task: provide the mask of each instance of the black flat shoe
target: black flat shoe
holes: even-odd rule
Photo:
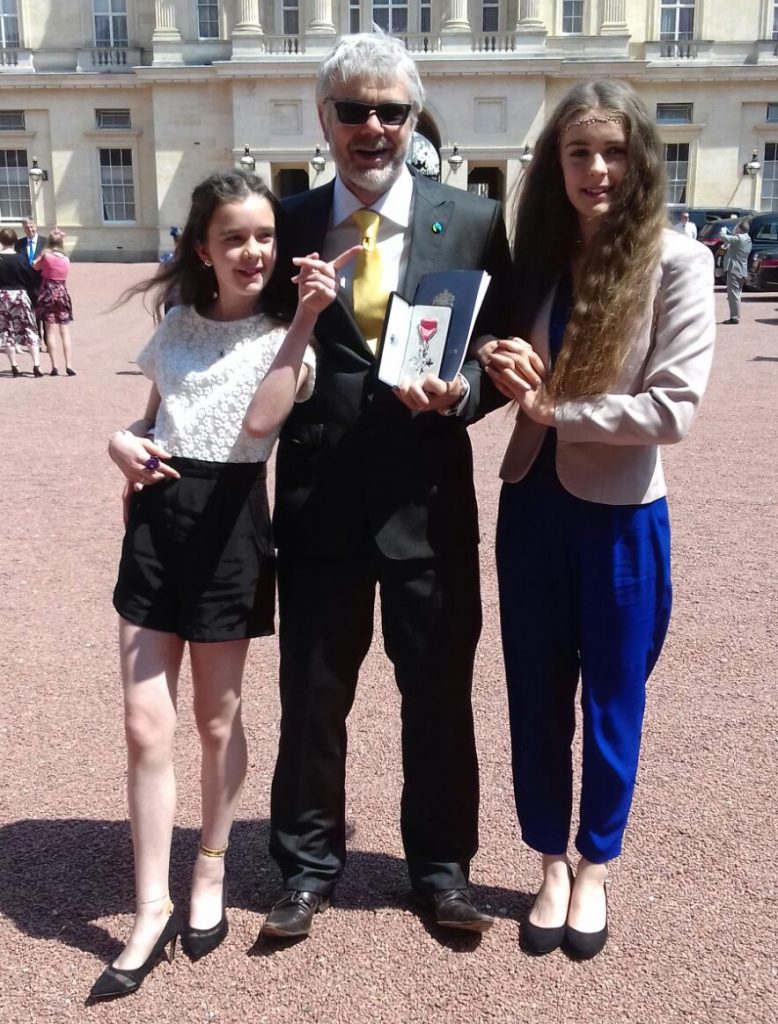
[[[55,367],[56,368],[52,368],[49,375],[53,377],[59,376],[59,372],[57,368]]]
[[[566,923],[555,927],[543,927],[533,923],[529,918],[529,913],[522,925],[520,935],[520,945],[523,950],[533,955],[546,955],[559,948],[565,940],[567,928]],[[574,881],[572,870],[568,864],[568,872],[571,895]]]
[[[67,376],[72,377],[77,375],[75,370],[67,366],[66,371]]]
[[[607,909],[607,884],[604,888],[606,906],[606,922],[603,928],[596,932],[582,932],[569,926],[565,927],[564,948],[568,955],[577,960],[587,960],[591,959],[601,952],[607,942],[608,936]]]
[[[144,963],[136,969],[119,969],[110,964],[104,970],[92,987],[87,1001],[91,1002],[114,999],[137,991],[148,974],[165,955],[169,963],[174,959],[176,939],[179,933],[179,924],[175,914],[172,910],[161,934]]]
[[[432,912],[436,924],[440,927],[482,933],[490,929],[494,923],[493,917],[478,910],[473,903],[465,889],[447,889],[428,892],[413,890],[414,901],[422,908]]]
[[[41,370],[39,366],[33,366],[33,376],[36,378],[42,378],[44,375]]]
[[[21,372],[18,366],[12,366],[11,368],[13,377],[16,378],[21,376]]]
[[[261,927],[258,938],[297,938],[305,936],[309,933],[314,915],[327,909],[330,903],[329,896],[309,891],[287,890],[282,898],[276,902]]]
[[[185,954],[194,962],[213,952],[225,939],[229,930],[228,920],[226,914],[226,896],[227,884],[225,875],[222,890],[222,914],[218,923],[210,928],[202,929],[187,926],[181,934],[181,945]]]

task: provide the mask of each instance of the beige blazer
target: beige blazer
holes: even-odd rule
[[[613,505],[648,503],[666,494],[659,445],[678,442],[688,433],[706,385],[712,362],[715,333],[713,259],[709,249],[669,228],[663,231],[661,260],[647,284],[649,302],[635,321],[626,360],[612,391],[596,398],[561,402],[556,407],[556,467],[560,482],[570,493],[584,500]],[[503,481],[516,482],[524,478],[538,455],[547,429],[519,411],[500,472]],[[549,361],[549,324],[553,293],[542,306],[528,339],[548,367]]]

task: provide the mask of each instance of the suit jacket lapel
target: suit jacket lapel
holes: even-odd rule
[[[436,184],[420,175],[414,175],[414,186],[410,244],[408,261],[400,278],[399,292],[408,301],[412,301],[418,282],[423,273],[446,268],[450,265],[451,259],[447,251],[446,229],[455,207],[454,201],[441,196]]]

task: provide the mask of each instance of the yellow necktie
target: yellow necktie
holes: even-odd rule
[[[377,340],[381,333],[389,294],[384,288],[381,256],[377,249],[376,242],[380,218],[379,214],[371,210],[363,209],[352,214],[352,218],[360,231],[362,250],[356,257],[353,284],[353,303],[355,318],[371,350],[376,352]]]

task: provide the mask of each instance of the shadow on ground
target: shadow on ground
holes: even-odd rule
[[[13,921],[19,931],[39,939],[51,939],[108,960],[118,955],[122,944],[97,921],[134,911],[131,840],[128,822],[79,819],[25,820],[0,827],[0,847],[5,852],[0,862],[0,914]],[[279,894],[280,878],[267,853],[269,821],[236,821],[231,834],[229,860],[229,906],[265,914]],[[352,850],[332,903],[340,910],[413,909],[404,860],[382,853]],[[199,836],[198,829],[175,828],[171,856],[171,898],[178,907],[187,907],[191,871]],[[480,907],[499,908],[500,916],[519,919],[528,909],[530,898],[527,894],[498,887],[474,886],[471,894]],[[425,921],[429,934],[453,950],[465,952],[477,946],[479,936],[450,934]]]

